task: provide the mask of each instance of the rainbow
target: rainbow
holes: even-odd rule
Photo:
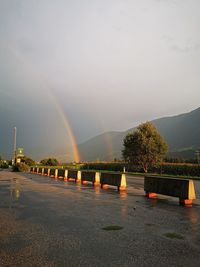
[[[66,115],[58,101],[56,96],[53,93],[50,87],[48,86],[49,97],[50,97],[52,102],[53,102],[56,109],[61,119],[68,134],[73,151],[73,157],[75,162],[78,163],[80,162],[80,154],[78,148],[77,142],[73,131],[71,126],[70,125],[69,121]]]
[[[17,60],[22,64],[32,73],[33,77],[36,77],[42,84],[47,92],[47,94],[52,102],[53,102],[55,108],[63,123],[69,137],[72,148],[74,161],[77,163],[80,162],[80,154],[78,148],[76,139],[71,126],[70,125],[69,121],[66,115],[53,92],[53,91],[46,80],[43,75],[36,70],[33,65],[29,62],[13,47],[8,44],[7,44],[6,48],[10,50]]]
[[[37,69],[20,54],[16,49],[8,44],[7,44],[6,48],[11,50],[15,57],[17,59],[27,67],[32,74],[34,76],[40,81],[46,90],[51,102],[52,102],[55,108],[58,113],[69,137],[71,145],[72,145],[73,156],[74,162],[80,162],[80,155],[75,135],[71,126],[68,118],[66,114],[62,108],[57,98],[54,94],[53,91],[47,81],[41,73],[39,73]],[[108,157],[111,157],[113,154],[113,146],[112,141],[110,135],[110,133],[106,133],[108,134],[104,135],[104,140],[105,144],[106,144]],[[104,124],[104,123],[100,117],[99,119],[100,124],[101,122],[102,129],[105,129]],[[97,117],[99,117],[98,114]]]

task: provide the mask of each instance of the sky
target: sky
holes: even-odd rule
[[[71,144],[69,127],[79,143],[103,132],[116,130],[121,131],[131,128],[142,122],[156,118],[184,113],[199,107],[200,93],[200,18],[199,14],[200,6],[200,0],[56,0],[0,0],[0,107],[1,135],[11,138],[12,134],[10,129],[15,126],[21,134],[20,144],[30,143],[34,146],[48,146],[53,143],[54,147],[61,146],[62,141],[67,144]],[[6,147],[6,142],[2,141],[3,151]]]

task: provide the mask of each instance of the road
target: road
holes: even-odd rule
[[[0,266],[18,266],[22,267],[37,266],[41,267],[48,266],[131,266],[199,266],[200,258],[200,199],[195,200],[193,207],[187,208],[178,206],[178,199],[162,196],[157,199],[145,199],[141,178],[128,177],[128,187],[127,192],[118,193],[116,189],[110,189],[104,190],[99,187],[94,188],[90,185],[81,185],[32,174],[15,173],[1,171],[0,176]],[[103,229],[109,226],[112,230],[116,225],[122,229],[108,231]]]
[[[127,183],[128,187],[131,187],[143,189],[144,183],[144,179],[143,177],[129,176],[127,174],[126,179],[127,177]]]

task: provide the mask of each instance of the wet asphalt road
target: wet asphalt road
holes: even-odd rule
[[[199,266],[200,260],[200,213],[199,182],[196,182],[197,193],[198,199],[194,201],[193,207],[187,208],[178,206],[178,199],[160,195],[158,199],[146,199],[144,195],[142,178],[128,177],[127,181],[128,187],[126,192],[119,193],[114,189],[103,190],[98,187],[94,188],[90,185],[81,185],[32,174],[22,174],[0,171],[0,266],[154,266]],[[113,225],[124,227],[117,231],[106,231],[101,228]]]

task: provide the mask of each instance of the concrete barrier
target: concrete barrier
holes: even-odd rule
[[[48,171],[49,169],[48,168],[44,168],[44,170],[43,175],[48,176]]]
[[[64,180],[67,176],[67,170],[63,169],[58,169],[58,172],[57,177],[59,178],[63,178]]]
[[[185,206],[191,206],[194,199],[196,199],[195,191],[193,181],[191,180],[182,179],[170,178],[147,176],[146,176],[144,180],[144,191],[146,192],[146,196],[149,198],[155,197],[158,195],[156,194],[161,194],[179,198],[179,204]]]
[[[52,177],[56,177],[56,170],[57,169],[53,168],[48,169],[51,170],[49,172],[49,176]]]
[[[82,183],[92,182],[94,186],[95,185],[96,185],[100,183],[100,174],[99,172],[89,171],[81,171],[81,183],[84,184]]]
[[[38,174],[42,174],[42,168],[40,166],[38,169],[38,173],[37,171]]]
[[[36,173],[56,178],[62,178],[65,180],[73,180],[76,182],[81,182],[82,184],[86,182],[92,182],[94,186],[100,183],[102,188],[104,188],[109,185],[113,186],[117,186],[118,190],[122,190],[126,189],[126,178],[125,174],[114,173],[110,173],[102,172],[103,173],[92,171],[87,171],[69,170],[61,169],[49,168],[45,168],[37,167],[39,168],[34,168],[31,170],[36,172],[34,173]]]
[[[126,188],[126,175],[124,174],[112,173],[108,173],[102,172],[100,175],[100,180],[101,188],[105,187],[106,185],[117,186],[118,190],[125,190]]]
[[[75,170],[68,170],[67,175],[67,179],[68,181],[73,179],[75,182],[76,184],[76,182],[80,182],[81,180],[81,171]]]

